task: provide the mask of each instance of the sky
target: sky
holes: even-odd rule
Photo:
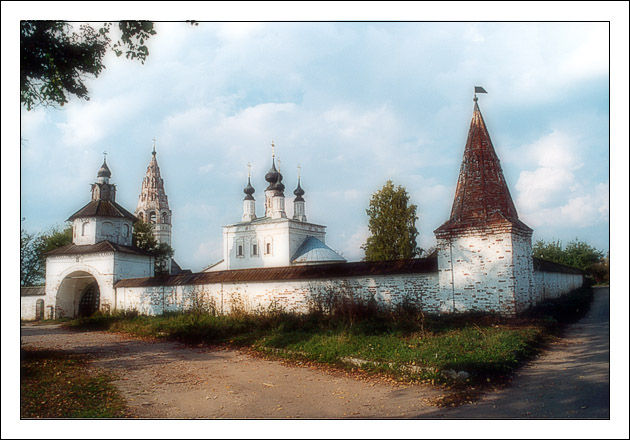
[[[389,180],[404,187],[418,208],[419,245],[426,250],[436,243],[432,231],[448,219],[472,113],[474,85],[482,85],[489,93],[480,96],[479,103],[521,219],[534,229],[534,239],[570,241],[576,237],[606,252],[609,247],[609,23],[356,22],[208,23],[158,22],[148,44],[150,53],[144,65],[108,54],[104,61],[106,68],[98,78],[86,81],[91,100],[72,99],[62,109],[40,108],[21,112],[20,208],[26,230],[42,232],[59,225],[90,200],[90,188],[106,153],[119,204],[134,212],[155,137],[158,160],[173,216],[172,240],[176,262],[194,272],[221,259],[222,226],[240,221],[249,161],[259,217],[264,215],[264,176],[271,164],[271,141],[275,144],[286,188],[288,214],[292,215],[292,201],[299,163],[309,221],[327,226],[327,244],[352,262],[363,258],[361,246],[369,235],[366,211],[371,195]]]

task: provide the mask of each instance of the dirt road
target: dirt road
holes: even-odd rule
[[[279,362],[255,358],[235,350],[215,350],[189,347],[173,342],[150,342],[102,332],[70,332],[53,325],[27,325],[22,327],[22,342],[35,347],[57,349],[93,355],[95,366],[110,370],[119,378],[115,383],[127,401],[131,417],[150,418],[210,418],[248,419],[321,418],[329,419],[350,418],[573,418],[607,418],[609,413],[609,346],[608,289],[598,289],[591,311],[585,319],[567,329],[565,337],[518,373],[509,388],[488,395],[475,404],[452,409],[438,409],[427,402],[442,395],[439,390],[417,384],[412,386],[358,379],[338,372],[327,372],[304,366],[289,366]]]

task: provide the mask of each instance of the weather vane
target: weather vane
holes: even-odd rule
[[[473,100],[476,102],[478,99],[476,94],[479,93],[483,93],[487,94],[488,93],[483,87],[479,86],[475,86],[474,88],[474,92],[475,92]]]

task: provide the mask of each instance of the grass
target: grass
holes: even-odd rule
[[[442,316],[427,316],[417,309],[402,307],[392,313],[379,310],[370,303],[341,301],[339,307],[303,315],[288,314],[277,309],[255,313],[237,312],[227,316],[217,316],[206,313],[182,313],[153,317],[130,314],[112,315],[101,315],[65,322],[65,327],[81,329],[95,329],[129,333],[135,336],[176,340],[192,344],[223,345],[245,347],[270,356],[294,360],[307,361],[338,367],[386,374],[402,380],[427,380],[444,383],[457,383],[457,379],[446,373],[467,372],[466,383],[473,384],[494,381],[509,374],[523,362],[536,354],[547,339],[561,330],[564,325],[580,318],[588,309],[592,296],[591,288],[583,288],[561,298],[545,302],[516,318],[504,318],[494,315],[471,313]]]
[[[95,371],[89,367],[89,360],[84,356],[65,353],[61,351],[39,350],[21,347],[21,391],[20,412],[21,418],[115,418],[124,416],[125,408],[123,399],[111,383],[112,377],[104,373]]]

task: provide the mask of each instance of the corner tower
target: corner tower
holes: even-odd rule
[[[507,315],[512,315],[526,308],[532,301],[533,281],[533,268],[531,239],[532,229],[520,221],[485,123],[478,105],[478,99],[475,94],[473,114],[460,171],[450,218],[435,231],[438,250],[439,282],[445,301],[442,305],[444,311],[488,310]]]
[[[135,214],[140,220],[154,225],[154,232],[156,240],[160,243],[165,243],[171,246],[172,214],[168,204],[168,198],[164,189],[164,184],[156,158],[155,139],[154,140],[152,156],[143,180],[138,203]]]

